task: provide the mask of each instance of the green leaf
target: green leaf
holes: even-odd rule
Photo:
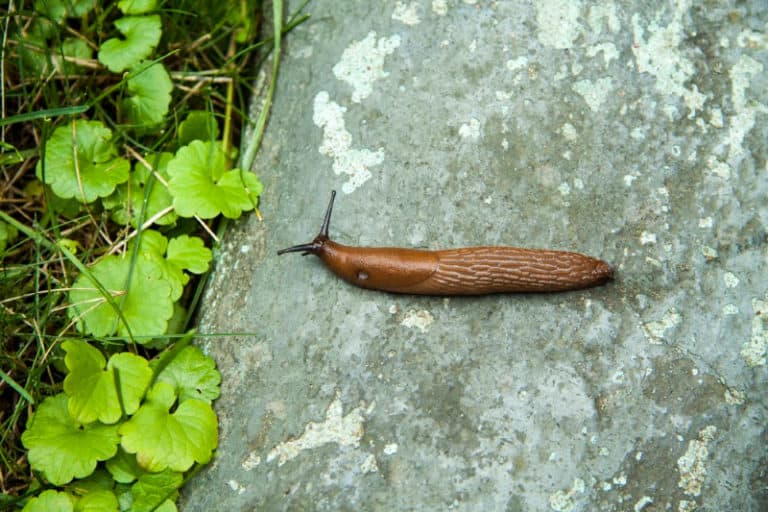
[[[97,424],[82,425],[74,421],[68,413],[67,398],[63,392],[43,401],[33,416],[22,436],[22,443],[28,450],[28,459],[32,468],[43,473],[50,482],[56,485],[63,485],[75,478],[83,478],[93,473],[98,461],[106,460],[116,455],[119,439],[117,432],[118,426]]]
[[[54,490],[46,490],[36,497],[29,500],[21,511],[24,512],[73,512],[74,509],[72,496],[67,493]]]
[[[118,186],[114,194],[102,200],[104,207],[112,211],[112,220],[125,225],[129,224],[137,228],[150,181],[150,172],[142,163],[137,162],[127,182]],[[172,197],[167,188],[160,180],[152,179],[152,185],[146,205],[143,221],[147,221],[172,205]],[[173,157],[172,153],[163,152],[163,153],[147,155],[144,159],[153,166],[155,172],[167,183],[169,178],[166,171],[167,164]],[[155,220],[156,225],[172,225],[177,219],[176,213],[172,210]]]
[[[167,470],[157,473],[145,473],[139,479],[131,488],[131,492],[133,500],[131,512],[147,512],[156,511],[169,512],[177,510],[174,503],[178,496],[177,490],[183,482],[183,477],[181,473]]]
[[[123,100],[122,104],[128,123],[138,126],[151,126],[162,123],[164,116],[168,113],[173,87],[170,77],[163,64],[155,63],[148,66],[138,65],[128,74],[127,87],[130,96]]]
[[[121,310],[137,342],[145,343],[151,340],[147,337],[162,335],[166,332],[168,321],[173,313],[172,284],[163,278],[163,269],[153,261],[145,258],[138,258],[131,274],[130,287],[126,290],[125,286],[131,265],[130,258],[116,256],[107,256],[94,265],[91,270],[92,275],[107,289],[121,306]],[[69,296],[71,305],[68,311],[70,317],[76,319],[78,328],[81,332],[90,333],[97,337],[113,335],[116,331],[120,336],[128,336],[128,331],[123,323],[118,321],[116,313],[86,275],[81,274],[75,282]]]
[[[81,17],[93,9],[95,4],[93,0],[35,0],[34,5],[35,11],[58,22],[62,21],[67,17]]]
[[[105,197],[113,193],[117,185],[128,180],[130,166],[129,161],[116,157],[116,150],[111,141],[113,133],[99,121],[78,120],[56,129],[46,144],[44,157],[37,165],[37,176],[51,187],[55,194],[64,199],[75,198],[84,203],[90,203],[100,197]]]
[[[81,39],[75,38],[68,38],[63,41],[61,49],[61,53],[64,57],[77,59],[85,61],[91,59],[92,55],[92,51],[89,45]],[[63,74],[72,74],[77,72],[81,66],[79,64],[65,60],[61,66]]]
[[[129,14],[133,15],[138,14],[143,14],[155,10],[157,6],[157,0],[120,0],[118,3],[118,8],[125,14]]]
[[[178,405],[174,413],[168,412],[175,401],[173,386],[163,381],[156,383],[147,395],[147,400],[139,409],[134,416],[120,427],[122,448],[129,453],[136,453],[138,463],[148,471],[157,472],[168,468],[175,471],[187,471],[195,462],[204,463],[209,461],[217,444],[218,432],[216,415],[208,403],[194,399],[188,399]]]
[[[209,263],[212,258],[212,253],[204,244],[202,238],[186,235],[182,235],[169,241],[167,252],[167,258],[169,262],[181,269],[185,269],[196,274],[207,272]]]
[[[98,469],[89,476],[83,479],[78,479],[71,482],[65,486],[66,490],[75,496],[82,496],[88,493],[104,490],[112,491],[114,487],[115,482],[109,472],[103,469]]]
[[[146,472],[139,466],[135,455],[126,453],[121,447],[117,455],[106,462],[107,469],[115,481],[121,483],[131,483]]]
[[[181,403],[189,399],[198,399],[209,403],[220,395],[219,385],[221,381],[221,376],[217,369],[214,360],[204,354],[198,347],[191,345],[179,352],[173,360],[159,373],[157,380],[173,385]]]
[[[214,116],[211,112],[196,110],[189,113],[184,121],[181,122],[178,129],[178,141],[180,146],[186,145],[194,140],[209,141],[214,141],[218,139],[219,133],[218,125]]]
[[[226,171],[225,164],[225,156],[220,144],[196,140],[176,151],[176,155],[168,164],[168,172],[170,176],[169,189],[173,197],[173,203],[178,215],[185,217],[198,216],[202,218],[212,218],[220,214],[230,218],[238,218],[242,212],[253,209],[263,187],[254,174],[250,172],[242,172],[238,169]]]
[[[105,359],[99,350],[80,340],[71,340],[63,343],[62,347],[66,353],[65,362],[69,372],[64,381],[64,389],[69,397],[69,413],[77,422],[88,423],[97,420],[109,424],[117,422],[122,416],[116,381],[116,372],[119,379],[120,394],[126,414],[131,415],[137,410],[144,393],[152,378],[152,372],[145,358],[126,352],[112,355],[105,367]]]
[[[119,509],[117,497],[113,491],[109,490],[99,490],[86,493],[75,505],[75,512],[117,512]]]
[[[171,286],[170,298],[174,301],[178,300],[181,296],[183,290],[183,286],[189,281],[189,277],[176,265],[165,258],[164,255],[168,246],[168,241],[163,235],[156,231],[152,230],[146,230],[142,233],[139,253],[143,260],[150,261],[158,268],[161,273],[161,278]],[[129,253],[133,248],[134,244],[129,244]]]
[[[157,14],[148,16],[128,16],[117,19],[114,23],[119,32],[125,36],[124,40],[117,38],[111,38],[101,44],[98,56],[98,60],[112,72],[121,72],[138,64],[149,56],[157,45],[161,36],[161,19]]]

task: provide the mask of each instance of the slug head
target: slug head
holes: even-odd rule
[[[326,241],[329,241],[328,233],[331,215],[336,193],[334,189],[331,193],[330,201],[319,233],[312,242],[298,245],[279,250],[276,254],[280,255],[293,252],[302,252],[302,255],[312,254],[319,255]]]

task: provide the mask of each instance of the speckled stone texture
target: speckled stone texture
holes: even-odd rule
[[[675,511],[768,510],[767,448],[768,248],[768,6],[764,0],[703,2],[418,0],[414,1],[314,0],[307,7],[313,18],[287,36],[276,101],[256,169],[266,187],[260,207],[265,220],[244,219],[228,234],[206,297],[200,330],[206,333],[244,333],[198,339],[221,368],[220,444],[215,461],[183,490],[182,510],[340,510]],[[575,293],[454,298],[403,296],[362,290],[338,280],[313,257],[276,256],[276,250],[314,238],[332,188],[339,190],[330,234],[335,240],[353,245],[443,248],[476,245],[515,245],[580,251],[610,261],[617,267],[618,281],[604,287]]]

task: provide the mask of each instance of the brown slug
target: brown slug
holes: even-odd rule
[[[607,262],[578,253],[553,250],[528,249],[502,246],[482,246],[433,251],[401,248],[376,248],[344,246],[329,239],[328,232],[335,195],[333,190],[320,232],[312,242],[278,250],[277,255],[293,252],[317,255],[328,268],[341,278],[360,287],[396,293],[443,296],[458,295],[476,295],[518,292],[552,292],[573,290],[602,285],[613,278],[613,269]]]

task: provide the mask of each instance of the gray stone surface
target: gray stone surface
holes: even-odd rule
[[[314,17],[287,37],[278,95],[256,169],[266,186],[261,206],[263,222],[250,217],[230,232],[207,294],[202,331],[245,335],[199,339],[223,371],[222,397],[217,401],[222,439],[215,460],[183,492],[183,510],[402,510],[615,511],[768,510],[768,454],[766,449],[768,312],[767,262],[768,10],[764,0],[707,2],[410,0],[384,2],[313,0],[308,8]],[[618,280],[605,287],[576,293],[455,298],[400,296],[357,289],[332,276],[315,257],[276,256],[275,250],[314,238],[332,188],[340,190],[330,234],[341,243],[437,248],[494,243],[575,250],[607,259],[618,268]]]

